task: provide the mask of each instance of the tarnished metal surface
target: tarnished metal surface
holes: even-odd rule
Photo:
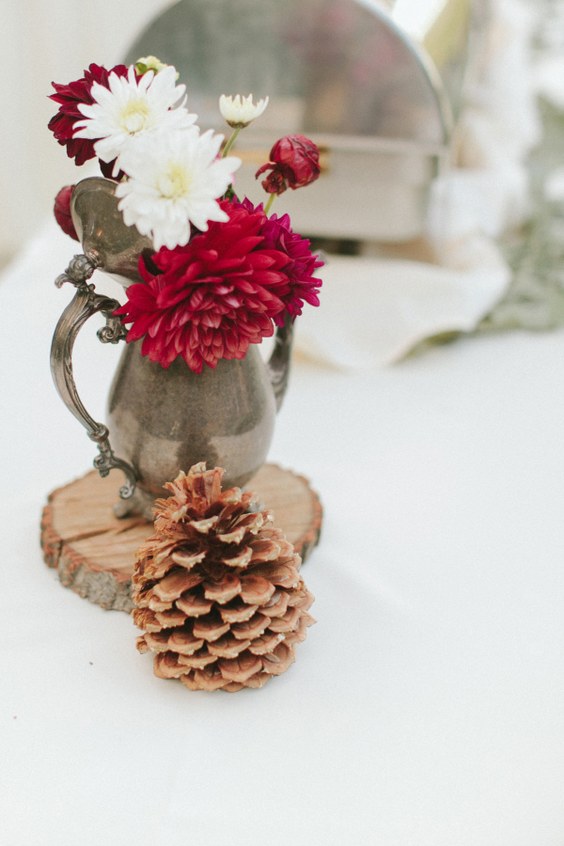
[[[84,255],[76,255],[66,271],[57,278],[56,284],[59,288],[66,282],[73,284],[77,289],[74,297],[63,312],[54,332],[51,349],[51,370],[56,388],[66,406],[85,428],[90,439],[97,444],[99,452],[93,463],[102,476],[107,476],[112,468],[123,470],[127,480],[120,490],[121,499],[129,499],[134,492],[137,475],[133,467],[115,455],[109,441],[109,431],[105,425],[94,420],[86,410],[79,396],[74,379],[72,360],[73,347],[78,332],[92,315],[100,312],[106,316],[106,325],[97,334],[103,342],[117,343],[125,334],[121,322],[112,314],[119,304],[116,300],[95,293],[94,285],[87,282],[97,266]]]
[[[181,468],[187,471],[195,462],[206,461],[209,467],[220,466],[226,470],[224,485],[244,485],[265,462],[273,433],[276,410],[275,399],[267,370],[256,345],[252,345],[243,360],[220,360],[215,369],[205,368],[201,374],[193,373],[182,359],[178,359],[166,370],[140,354],[140,341],[125,347],[110,391],[108,421],[116,451],[134,465],[139,476],[138,493],[147,503],[163,493],[162,484],[175,478]]]
[[[258,97],[269,95],[272,101],[263,116],[239,137],[236,151],[248,166],[237,173],[236,190],[256,201],[264,197],[253,172],[265,161],[274,139],[289,133],[303,133],[314,138],[322,149],[322,176],[305,191],[287,191],[277,204],[291,215],[295,228],[309,235],[385,241],[404,240],[421,234],[430,185],[449,149],[452,112],[456,112],[464,69],[470,20],[470,0],[419,0],[406,10],[407,1],[383,3],[366,0],[283,0],[181,0],[155,19],[128,51],[128,62],[150,52],[175,65],[187,86],[190,110],[197,112],[202,126],[225,130],[217,106],[219,94],[252,93]],[[404,24],[418,19],[422,37],[411,35]]]
[[[115,182],[99,177],[92,177],[83,180],[76,185],[72,195],[71,214],[78,235],[83,245],[85,255],[98,267],[108,273],[117,275],[119,283],[126,287],[138,278],[138,259],[143,250],[152,248],[150,238],[142,236],[134,226],[126,227],[114,196]]]

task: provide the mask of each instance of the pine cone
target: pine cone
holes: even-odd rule
[[[137,641],[138,650],[155,652],[154,673],[161,678],[178,678],[190,689],[237,691],[244,687],[260,687],[273,676],[283,673],[294,660],[294,645],[305,638],[307,627],[315,621],[307,612],[314,599],[297,573],[301,560],[281,531],[273,527],[271,513],[252,510],[253,493],[243,493],[239,488],[221,490],[222,468],[205,471],[205,464],[197,464],[165,486],[172,495],[155,503],[155,532],[139,550],[133,579],[134,621],[145,633]]]

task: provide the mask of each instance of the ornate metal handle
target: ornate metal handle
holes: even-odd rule
[[[290,369],[291,353],[293,341],[294,325],[291,317],[288,314],[282,327],[277,327],[275,337],[275,344],[268,362],[268,368],[276,402],[276,410],[278,411],[282,404],[288,383]]]
[[[122,469],[127,481],[120,489],[120,497],[127,500],[134,494],[138,475],[131,465],[115,456],[109,441],[109,430],[105,425],[97,422],[88,414],[78,395],[73,375],[72,356],[74,343],[79,330],[93,314],[100,312],[106,317],[106,325],[98,331],[98,337],[104,343],[116,343],[125,337],[126,332],[120,320],[112,314],[120,305],[118,301],[95,293],[95,286],[87,283],[96,267],[96,263],[85,255],[76,255],[65,272],[56,279],[55,283],[59,288],[67,281],[77,288],[75,295],[60,317],[54,333],[51,349],[51,370],[58,393],[68,409],[85,428],[89,436],[97,445],[100,454],[94,460],[94,466],[104,478],[112,468]]]

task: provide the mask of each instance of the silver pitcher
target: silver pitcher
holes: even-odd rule
[[[78,290],[58,321],[51,346],[51,367],[55,385],[65,405],[84,427],[100,451],[93,463],[103,477],[114,467],[123,471],[127,480],[120,490],[121,501],[114,508],[119,517],[139,512],[150,519],[153,500],[163,494],[163,484],[199,461],[225,468],[225,485],[243,486],[265,462],[273,432],[275,415],[282,402],[288,379],[293,330],[290,319],[276,331],[274,349],[266,364],[257,346],[252,344],[243,360],[220,360],[214,370],[206,367],[200,375],[195,373],[179,358],[167,370],[140,354],[141,341],[125,347],[109,395],[108,426],[94,420],[82,404],[73,378],[72,353],[77,333],[92,314],[102,312],[107,322],[97,333],[103,343],[116,343],[125,338],[127,330],[114,313],[121,303],[96,292],[89,280],[96,268],[112,274],[125,288],[139,279],[136,265],[143,250],[152,251],[150,242],[133,227],[126,227],[119,211],[112,181],[96,177],[83,180],[74,189],[70,211],[85,253],[76,256],[56,282],[58,287],[69,281]]]

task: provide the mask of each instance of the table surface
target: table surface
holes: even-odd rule
[[[72,290],[56,291],[51,283],[74,247],[49,228],[0,282],[3,474],[1,480],[3,570],[0,603],[3,648],[0,653],[0,831],[9,846],[169,846],[265,843],[275,846],[563,846],[564,823],[564,333],[492,335],[458,340],[389,368],[350,373],[296,363],[286,401],[279,416],[270,459],[307,475],[322,497],[326,513],[322,541],[302,572],[316,599],[312,612],[317,619],[290,670],[261,689],[232,695],[197,693],[153,677],[150,657],[136,653],[134,625],[124,613],[103,611],[60,586],[56,574],[43,565],[38,541],[40,510],[49,490],[85,472],[93,457],[93,446],[56,396],[48,368],[49,336]],[[92,326],[77,342],[76,377],[88,407],[100,416],[118,351],[97,344]]]

